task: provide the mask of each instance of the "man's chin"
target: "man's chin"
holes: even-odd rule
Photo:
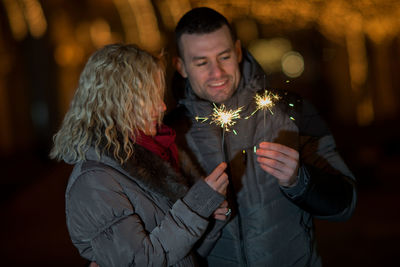
[[[232,96],[230,95],[216,95],[218,96],[209,97],[208,101],[218,104],[222,104],[226,101]]]

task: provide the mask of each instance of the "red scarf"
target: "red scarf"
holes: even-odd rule
[[[174,130],[165,125],[161,125],[157,130],[157,134],[153,137],[153,136],[146,135],[141,131],[139,131],[136,140],[136,144],[140,145],[163,159],[171,164],[178,173],[179,169],[178,150],[175,141],[176,134]]]

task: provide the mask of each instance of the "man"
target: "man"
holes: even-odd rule
[[[264,73],[259,65],[249,53],[241,47],[240,41],[236,40],[231,28],[225,17],[210,8],[195,8],[184,15],[179,22],[175,31],[179,57],[175,61],[177,70],[186,80],[186,84],[179,108],[168,117],[176,119],[174,125],[178,131],[180,146],[185,147],[204,173],[209,173],[222,161],[229,163],[231,186],[229,204],[233,211],[218,240],[208,240],[208,250],[204,250],[204,245],[200,254],[207,257],[208,266],[320,266],[321,262],[315,249],[313,225],[313,218],[332,220],[347,220],[355,209],[356,195],[354,178],[336,151],[334,140],[326,126],[315,110],[309,103],[297,96],[283,91],[274,91],[270,93],[278,96],[275,105],[270,112],[256,111],[255,95],[264,93]],[[209,123],[215,107],[238,111],[240,116],[231,127],[222,128],[215,123]],[[173,116],[184,114],[185,123]]]

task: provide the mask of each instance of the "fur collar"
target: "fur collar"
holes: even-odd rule
[[[138,145],[135,148],[134,157],[121,167],[125,170],[133,177],[136,182],[150,191],[166,197],[170,200],[174,202],[185,195],[188,189],[189,183],[181,174],[177,173],[171,165],[163,160],[158,156]]]
[[[88,170],[92,164],[90,162],[94,163],[96,165],[98,163],[106,165],[115,169],[135,182],[141,187],[146,190],[166,198],[174,203],[178,199],[184,196],[188,190],[188,189],[200,176],[193,165],[189,163],[186,156],[179,150],[179,157],[181,162],[184,162],[182,170],[183,175],[179,173],[177,173],[173,167],[158,156],[138,145],[135,145],[134,150],[134,154],[130,160],[121,166],[120,164],[109,155],[102,155],[99,159],[99,155],[96,153],[94,148],[90,148],[86,155],[87,161],[83,163],[82,171]]]

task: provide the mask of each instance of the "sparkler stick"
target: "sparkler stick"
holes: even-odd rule
[[[266,111],[264,108],[263,113],[263,128],[264,134],[266,130]],[[266,139],[265,137],[265,134],[264,135],[263,139],[264,143]]]
[[[240,118],[240,112],[242,111],[242,107],[239,108],[235,110],[227,110],[224,104],[220,105],[220,107],[213,103],[214,106],[210,124],[214,123],[218,125],[222,128],[222,150],[224,157],[224,161],[226,161],[226,157],[224,148],[224,144],[225,132],[226,132],[230,131],[229,127],[233,126],[236,122],[235,120]]]
[[[223,156],[223,161],[226,162],[227,162],[227,158],[225,146],[224,142],[225,132],[225,128],[222,128],[222,138],[221,149]]]
[[[280,100],[280,96],[271,92],[267,90],[265,90],[263,94],[258,94],[255,96],[255,100],[257,107],[255,111],[248,117],[250,117],[255,114],[258,110],[263,110],[263,119],[264,129],[265,131],[266,119],[266,110],[269,110],[272,115],[273,115],[272,107],[274,107],[276,102],[276,101]]]
[[[263,129],[265,133],[266,125],[266,111],[267,110],[263,109]],[[263,87],[265,91],[266,89],[266,77],[264,74],[264,85],[263,83],[264,87]],[[263,140],[264,142],[265,140],[265,134]],[[260,101],[263,102],[268,102],[266,101]]]

